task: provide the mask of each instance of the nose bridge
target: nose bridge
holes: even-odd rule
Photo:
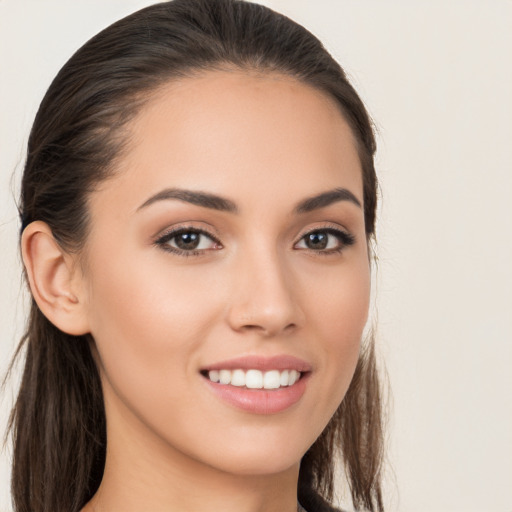
[[[278,334],[293,327],[297,327],[301,322],[300,308],[296,294],[290,268],[286,264],[284,256],[274,247],[260,244],[258,249],[239,255],[236,271],[233,281],[233,287],[229,315],[229,322],[234,330],[256,330],[267,336]]]

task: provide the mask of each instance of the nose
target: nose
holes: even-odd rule
[[[295,330],[302,325],[304,317],[300,304],[297,287],[291,272],[277,255],[268,255],[261,257],[254,256],[244,258],[233,276],[233,285],[228,314],[228,322],[231,328],[238,332],[254,332],[263,337],[272,337],[287,334]]]

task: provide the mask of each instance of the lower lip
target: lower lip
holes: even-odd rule
[[[251,413],[264,415],[275,414],[284,411],[299,401],[305,391],[307,380],[310,374],[303,374],[297,382],[289,387],[285,387],[272,390],[258,389],[250,389],[217,383],[213,382],[206,378],[205,380],[214,393],[224,401],[237,408]]]

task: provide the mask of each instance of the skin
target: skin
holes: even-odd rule
[[[47,274],[58,276],[63,303],[53,321],[72,331],[91,332],[104,391],[108,431],[107,459],[102,485],[84,511],[239,511],[246,512],[295,511],[299,460],[323,430],[347,391],[358,357],[362,332],[367,318],[370,287],[370,273],[362,207],[344,199],[306,213],[296,213],[296,205],[305,199],[340,187],[348,190],[363,204],[361,166],[352,134],[334,102],[322,93],[289,77],[237,71],[213,71],[162,86],[129,126],[131,141],[114,174],[90,195],[91,228],[80,266],[68,255],[61,256],[61,271]],[[213,363],[247,355],[272,356],[288,354],[307,361],[312,367],[304,395],[293,406],[276,414],[254,414],[234,407],[213,394],[200,370]],[[214,210],[175,199],[162,199],[141,207],[151,197],[169,187],[217,194],[236,204],[238,213]],[[203,238],[200,250],[188,256],[171,252],[155,241],[175,227],[202,229],[216,239]],[[335,235],[328,235],[329,246],[341,251],[311,249],[305,244],[304,234],[328,228],[350,233],[355,243],[343,246]],[[24,253],[35,260],[52,243],[47,229],[37,225],[24,233]]]

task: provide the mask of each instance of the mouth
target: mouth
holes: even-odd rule
[[[200,370],[202,376],[209,389],[222,401],[237,409],[254,414],[273,414],[285,411],[299,401],[305,392],[307,383],[312,372],[312,366],[308,363],[292,356],[284,356],[269,357],[247,356],[213,364]]]
[[[257,369],[239,369],[202,370],[201,374],[212,382],[249,389],[258,389],[273,390],[293,386],[307,372],[300,372],[295,369],[291,369],[279,370],[275,369],[264,371]]]

